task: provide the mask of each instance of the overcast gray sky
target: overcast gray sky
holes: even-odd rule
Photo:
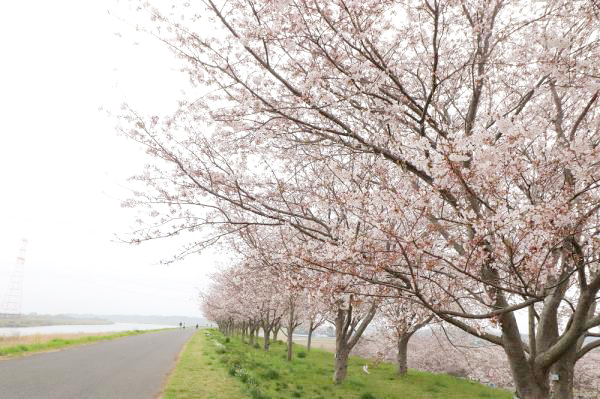
[[[136,144],[116,135],[112,122],[98,108],[117,109],[124,100],[144,113],[161,114],[173,108],[174,100],[188,80],[177,71],[176,59],[162,45],[118,20],[113,14],[133,22],[134,15],[128,12],[129,2],[65,0],[5,2],[0,11],[0,49],[2,56],[0,67],[0,303],[6,288],[6,281],[14,265],[21,238],[29,238],[25,268],[23,311],[43,313],[117,313],[199,315],[197,293],[207,283],[206,275],[214,270],[216,255],[208,253],[168,266],[157,265],[159,260],[173,254],[178,248],[167,240],[134,247],[113,242],[115,233],[127,233],[134,220],[132,211],[120,208],[120,199],[127,198],[127,178],[140,170],[145,160],[142,151]]]

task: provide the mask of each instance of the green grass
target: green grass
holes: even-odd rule
[[[333,366],[333,355],[329,352],[313,349],[303,358],[294,357],[292,363],[285,361],[286,345],[274,342],[269,352],[249,346],[236,337],[228,341],[216,330],[204,330],[193,338],[184,353],[166,393],[166,398],[224,398],[283,399],[292,398],[317,399],[331,398],[354,399],[460,399],[477,398],[510,399],[513,395],[507,391],[495,389],[476,383],[443,374],[434,374],[410,370],[407,376],[397,379],[395,365],[383,362],[377,366],[370,365],[368,375],[361,370],[367,360],[352,356],[349,361],[348,377],[344,383],[337,386],[332,382]],[[237,396],[231,393],[223,394],[210,383],[197,382],[204,390],[195,394],[186,390],[188,384],[177,383],[177,390],[171,390],[175,377],[179,380],[189,380],[190,388],[195,380],[224,380],[229,388],[237,387]],[[294,353],[298,353],[303,347],[295,344]]]
[[[220,347],[215,342],[204,335],[205,330],[201,330],[191,338],[183,350],[176,367],[169,379],[163,393],[163,399],[190,399],[194,398],[213,399],[244,399],[249,397],[243,393],[244,384],[236,378],[229,375],[217,352]]]
[[[122,337],[159,331],[163,331],[162,330],[137,330],[98,335],[84,336],[71,339],[66,339],[56,338],[45,342],[26,344],[21,344],[10,346],[0,348],[0,356],[12,357],[32,353],[60,349],[65,347],[91,343],[104,340],[110,340]]]

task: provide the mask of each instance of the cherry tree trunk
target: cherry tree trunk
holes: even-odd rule
[[[521,399],[549,399],[550,395],[548,390],[533,381],[525,386],[517,388],[518,398]]]
[[[290,299],[290,310],[287,327],[287,360],[290,361],[292,360],[293,345],[292,347],[293,339],[293,332],[296,326],[295,325],[296,322],[295,317],[295,311],[294,313],[295,308],[292,301]]]
[[[398,376],[402,377],[406,375],[408,370],[407,363],[407,359],[408,343],[411,336],[402,336],[398,341],[397,354]]]
[[[255,341],[255,329],[252,327],[250,327],[249,336],[249,345],[254,345]]]
[[[515,316],[513,312],[506,312],[500,316],[500,324],[502,331],[502,346],[507,357],[517,394],[518,399],[548,399],[550,395],[548,380],[548,369],[541,369],[530,362],[525,353],[522,339]],[[497,293],[496,305],[500,308],[506,308],[508,303],[503,293]],[[491,268],[487,271],[492,277],[497,278],[496,272]],[[491,278],[490,281],[496,281]]]
[[[292,337],[293,329],[288,329],[287,340],[287,360],[290,361],[292,360],[292,354],[293,350],[292,341]]]
[[[349,351],[345,344],[343,347],[336,350],[335,358],[335,362],[334,379],[335,384],[341,384],[347,376],[347,367],[348,363]]]
[[[273,341],[277,341],[278,337],[278,332],[279,334],[280,327],[276,327],[273,331]]]
[[[559,380],[554,382],[553,381],[554,394],[553,399],[573,399],[574,397],[573,391],[574,387],[574,369],[576,357],[576,348],[574,347],[566,353],[552,368],[552,373],[558,374]]]
[[[335,370],[333,379],[336,384],[340,384],[345,379],[347,372],[348,358],[351,350],[356,344],[368,325],[375,315],[377,308],[377,303],[372,303],[366,315],[362,317],[360,322],[355,318],[353,322],[353,309],[351,305],[346,309],[338,306],[337,314],[335,319],[336,337]]]
[[[310,351],[311,347],[312,335],[314,330],[313,328],[313,324],[311,323],[309,327],[308,336],[307,347],[307,351]]]
[[[268,329],[264,329],[263,327],[263,349],[266,351],[268,351],[270,346],[270,335],[271,331]]]
[[[550,392],[548,382],[548,373],[538,370],[532,370],[524,358],[522,362],[513,354],[512,358],[509,354],[508,358],[518,398],[521,399],[546,399],[550,398]],[[509,345],[503,347],[507,353],[511,353],[508,349]]]

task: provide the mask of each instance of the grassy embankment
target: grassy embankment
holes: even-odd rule
[[[16,336],[0,337],[0,357],[8,357],[17,356],[29,353],[47,351],[59,349],[64,347],[92,343],[97,341],[114,339],[127,336],[159,331],[163,330],[134,330],[130,331],[101,334],[62,334],[42,335]]]
[[[192,337],[183,349],[174,370],[168,380],[162,396],[163,399],[194,399],[198,398],[209,399],[245,399],[249,397],[243,393],[244,387],[243,383],[228,375],[224,364],[220,362],[216,353],[217,349],[214,341],[204,334],[209,331],[213,334],[213,330],[203,329]]]
[[[284,398],[333,399],[465,399],[469,398],[510,399],[513,395],[507,391],[489,388],[480,384],[442,374],[432,374],[410,370],[408,376],[401,379],[396,378],[394,365],[387,363],[369,366],[369,374],[363,373],[362,368],[368,361],[358,357],[350,357],[348,379],[338,387],[332,383],[333,363],[332,353],[316,349],[306,352],[304,347],[295,344],[293,363],[286,362],[286,345],[280,342],[272,344],[270,352],[244,344],[237,338],[226,339],[216,330],[206,330],[195,335],[182,353],[180,361],[168,382],[164,395],[165,399],[207,398],[218,399],[232,398],[275,399]]]

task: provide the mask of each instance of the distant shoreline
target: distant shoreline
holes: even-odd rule
[[[65,316],[39,315],[24,315],[20,317],[0,318],[0,328],[11,328],[44,326],[63,325],[105,325],[114,324],[114,322],[103,319],[82,319]]]
[[[65,325],[111,325],[117,323],[152,324],[161,325],[176,326],[181,323],[187,326],[206,326],[211,324],[202,317],[194,317],[171,315],[167,316],[161,315],[141,315],[95,314],[43,314],[29,313],[17,317],[13,317],[0,314],[0,328],[16,328],[46,326]]]

